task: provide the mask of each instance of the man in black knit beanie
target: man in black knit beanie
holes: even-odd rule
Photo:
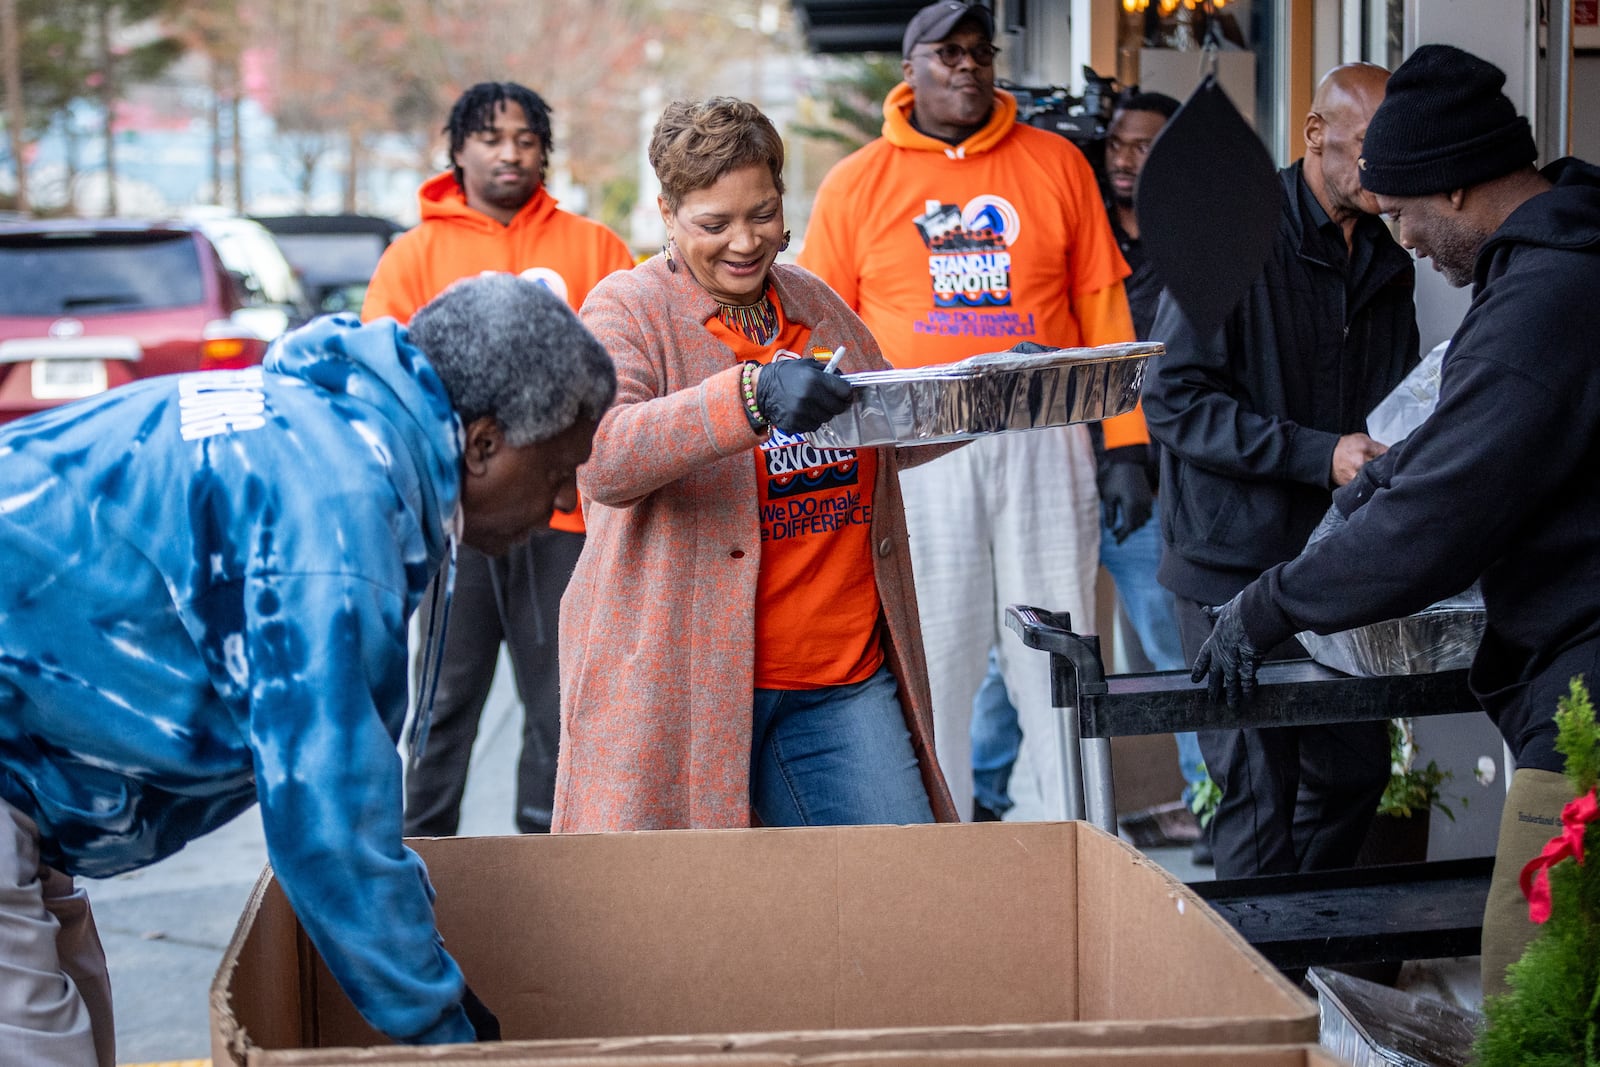
[[[1600,686],[1600,368],[1595,360],[1600,311],[1593,289],[1600,272],[1600,168],[1569,157],[1536,171],[1532,132],[1502,91],[1506,76],[1492,64],[1450,45],[1424,45],[1395,71],[1368,128],[1358,166],[1361,180],[1403,243],[1457,286],[1473,286],[1473,300],[1444,357],[1438,407],[1423,424],[1334,495],[1346,525],[1290,562],[1271,569],[1224,608],[1195,668],[1237,696],[1248,693],[1258,652],[1301,630],[1329,633],[1415,612],[1481,579],[1488,624],[1469,676],[1473,692],[1500,729],[1517,765],[1506,797],[1483,933],[1483,993],[1504,992],[1506,970],[1536,931],[1517,883],[1521,869],[1560,828],[1562,808],[1574,798],[1555,745],[1553,713],[1575,675]]]
[[[1420,196],[1481,184],[1531,166],[1537,155],[1530,127],[1502,90],[1507,78],[1498,67],[1451,45],[1423,45],[1391,76],[1385,101],[1367,131],[1360,167],[1363,187],[1376,194]]]

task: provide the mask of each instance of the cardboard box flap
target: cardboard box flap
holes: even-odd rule
[[[310,946],[288,901],[275,882],[270,866],[259,876],[209,989],[210,1014],[212,1019],[212,1059],[215,1064],[244,1063],[249,1047],[294,1048],[307,1043],[314,1033],[304,1009],[311,1001],[312,961],[306,957]],[[241,983],[250,995],[236,998],[235,989]],[[271,977],[267,981],[251,980],[257,975]],[[247,975],[238,975],[242,963]]]
[[[1080,968],[1097,980],[1082,982],[1078,1018],[1086,1020],[1168,1020],[1185,1014],[1183,1003],[1214,1018],[1240,1017],[1261,1011],[1264,991],[1274,989],[1283,1004],[1299,1003],[1303,994],[1196,895],[1143,854],[1107,834],[1086,835],[1079,856],[1078,881],[1085,912],[1078,917]],[[1178,991],[1199,990],[1193,1002]],[[1155,967],[1160,967],[1159,982],[1151,979]]]

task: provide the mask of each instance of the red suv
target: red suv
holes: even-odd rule
[[[213,246],[194,225],[101,219],[36,221],[0,225],[0,423],[141,378],[184,371],[241,367],[260,362],[268,342],[235,318],[244,303],[239,282],[224,267]]]

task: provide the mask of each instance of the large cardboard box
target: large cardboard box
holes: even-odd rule
[[[1316,1040],[1316,1007],[1189,890],[1134,849],[1084,823],[660,832],[415,840],[437,890],[438,923],[447,945],[526,1062],[542,1057],[739,1051],[790,1055],[937,1049],[1299,1043]],[[222,962],[211,992],[214,1061],[219,1065],[441,1063],[440,1051],[356,1051],[385,1043],[359,1018],[318,957],[269,872],[258,885]]]

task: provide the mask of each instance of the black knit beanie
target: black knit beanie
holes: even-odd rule
[[[1537,153],[1529,125],[1502,91],[1506,78],[1501,68],[1456,47],[1430,43],[1417,48],[1388,79],[1385,97],[1368,125],[1359,164],[1361,187],[1372,193],[1393,196],[1423,196],[1465,188],[1503,176],[1533,162]]]

